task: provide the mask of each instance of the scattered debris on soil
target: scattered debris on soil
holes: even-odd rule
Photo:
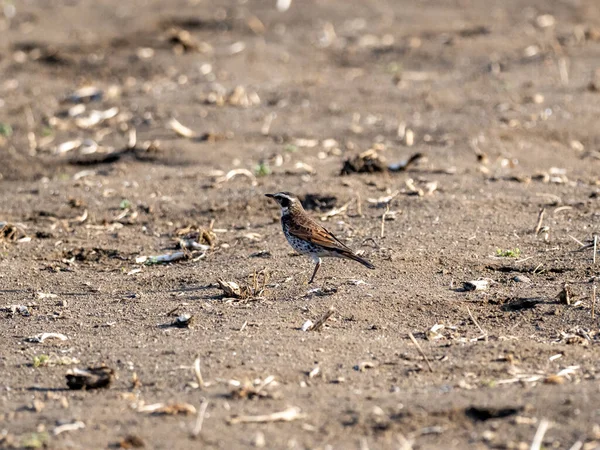
[[[562,289],[557,296],[558,300],[562,303],[566,304],[567,305],[571,305],[572,303],[573,298],[573,294],[571,286],[567,283],[564,283]]]
[[[159,255],[151,256],[140,256],[136,257],[135,262],[138,264],[151,265],[162,264],[186,260],[197,261],[204,258],[206,254],[204,247],[198,244],[204,250],[185,251],[181,251]],[[193,249],[194,245],[189,244]]]
[[[483,290],[487,290],[489,286],[489,280],[485,279],[480,279],[482,280],[476,280],[463,282],[463,286],[465,291]]]
[[[193,315],[189,313],[185,313],[180,315],[170,324],[171,327],[182,328],[188,328],[192,325],[193,321]]]
[[[346,160],[341,170],[341,175],[349,175],[355,173],[376,173],[385,172],[387,169],[387,164],[377,151],[373,150],[367,150],[367,151]]]
[[[334,307],[330,307],[322,316],[313,323],[313,322],[309,320],[305,322],[302,327],[302,331],[319,331],[327,321],[336,311]]]
[[[124,449],[145,448],[146,446],[144,439],[137,435],[130,434],[121,439],[118,443],[118,448]]]
[[[28,242],[32,239],[26,234],[24,227],[21,225],[4,222],[0,222],[0,242],[5,241],[9,241],[21,243]]]
[[[263,298],[269,278],[268,272],[262,271],[260,272],[254,272],[251,286],[238,284],[237,282],[220,279],[217,280],[219,287],[223,292],[224,299],[246,300],[259,300]],[[259,280],[262,275],[262,279],[260,282]]]
[[[276,385],[274,376],[270,375],[263,380],[257,379],[253,381],[238,382],[233,380],[230,381],[230,384],[234,384],[235,386],[228,396],[233,399],[249,399],[272,398],[281,398],[280,394],[271,392],[268,388]]]
[[[388,164],[376,149],[370,149],[344,161],[341,171],[341,175],[349,175],[355,173],[368,173],[395,172],[406,171],[425,156],[421,153],[416,153],[406,160],[398,163]]]
[[[42,343],[46,341],[48,339],[57,339],[61,341],[65,341],[68,340],[67,336],[63,334],[59,333],[40,333],[34,336],[30,337],[29,336],[26,340],[29,342],[38,343]]]
[[[67,432],[83,429],[86,427],[85,423],[81,421],[77,421],[70,423],[66,423],[58,426],[53,429],[53,435],[56,436],[62,433]]]
[[[18,314],[24,317],[28,317],[31,316],[31,312],[29,307],[25,305],[11,305],[6,307],[0,308],[0,311],[7,312],[9,317]]]
[[[503,418],[511,416],[518,414],[523,411],[524,408],[522,406],[514,407],[498,408],[492,407],[479,407],[473,406],[465,409],[465,415],[473,420],[480,421],[486,421],[492,419],[496,419]]]
[[[207,251],[215,245],[217,238],[213,230],[213,224],[208,229],[194,225],[189,225],[175,230],[175,239],[180,249],[189,249],[201,251]]]
[[[426,339],[431,341],[444,338],[444,336],[441,332],[446,327],[442,324],[434,324],[430,329],[425,332]]]
[[[196,414],[196,408],[192,405],[188,403],[180,402],[166,404],[164,403],[157,403],[149,405],[143,405],[138,407],[138,412],[146,413],[154,415],[187,415]]]
[[[539,298],[518,298],[514,299],[507,299],[502,306],[502,310],[507,312],[512,311],[518,311],[526,309],[530,309],[534,308],[539,304],[543,302],[543,299]]]
[[[291,407],[283,411],[263,415],[247,416],[233,416],[228,419],[228,424],[253,423],[285,422],[288,422],[305,418],[308,416],[300,411],[302,410],[297,407]]]
[[[95,389],[108,388],[114,380],[115,376],[114,370],[105,366],[101,366],[99,367],[89,367],[86,369],[79,369],[75,368],[68,371],[66,375],[67,381],[67,386],[72,390],[91,390]]]

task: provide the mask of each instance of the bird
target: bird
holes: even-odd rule
[[[375,269],[374,265],[359,256],[344,244],[329,231],[314,220],[309,215],[304,209],[298,197],[289,192],[279,192],[272,194],[265,194],[265,196],[275,200],[281,208],[281,223],[284,234],[291,247],[299,253],[310,256],[315,263],[315,268],[309,283],[313,282],[320,267],[322,257],[335,257],[353,260],[370,269]]]

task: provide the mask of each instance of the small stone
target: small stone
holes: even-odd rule
[[[257,448],[261,448],[265,447],[266,443],[264,434],[263,433],[259,431],[255,435],[252,440],[252,445]]]
[[[515,282],[526,283],[531,283],[531,279],[526,276],[522,275],[518,275],[513,278],[513,279]]]

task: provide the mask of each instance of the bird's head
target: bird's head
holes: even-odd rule
[[[274,199],[278,203],[281,208],[282,215],[288,213],[290,209],[298,208],[302,208],[301,202],[294,194],[287,192],[280,192],[273,194],[265,194],[265,196]]]

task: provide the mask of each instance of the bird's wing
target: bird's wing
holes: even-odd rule
[[[347,246],[340,241],[330,232],[315,221],[304,219],[306,220],[291,222],[289,224],[289,233],[299,238],[330,249],[353,253]]]

